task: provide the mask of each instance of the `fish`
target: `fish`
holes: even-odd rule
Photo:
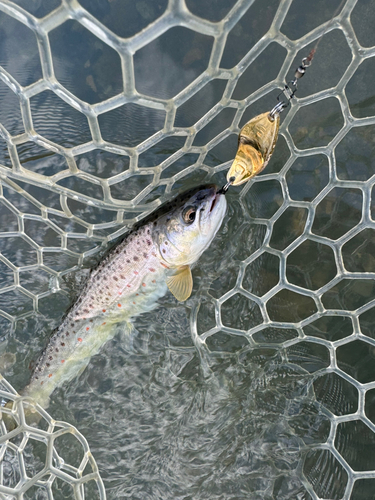
[[[47,408],[53,391],[80,375],[94,355],[98,353],[104,344],[114,336],[120,323],[130,330],[132,321],[138,315],[152,310],[157,306],[157,302],[169,289],[178,301],[184,301],[191,295],[193,284],[191,267],[210,245],[220,227],[226,213],[226,200],[215,185],[204,185],[189,190],[160,206],[157,210],[141,221],[115,246],[91,273],[80,295],[68,312],[62,323],[52,335],[47,346],[36,363],[30,382],[22,392],[23,396],[30,397],[43,408]]]

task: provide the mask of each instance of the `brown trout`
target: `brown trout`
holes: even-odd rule
[[[119,323],[129,324],[132,318],[155,307],[157,299],[163,296],[168,288],[180,302],[190,297],[193,283],[190,267],[209,246],[221,225],[226,209],[226,201],[215,185],[205,185],[185,192],[162,206],[155,212],[136,225],[92,272],[81,294],[66,316],[60,327],[56,330],[38,361],[29,384],[21,394],[31,397],[43,407],[47,407],[52,393],[56,388],[71,380],[83,371],[92,356],[98,353],[103,344],[113,337]]]

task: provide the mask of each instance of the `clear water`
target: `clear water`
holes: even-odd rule
[[[229,211],[216,240],[194,268],[194,294],[185,304],[178,304],[168,293],[155,311],[135,319],[136,333],[129,339],[122,331],[97,354],[81,376],[53,394],[49,411],[54,418],[71,422],[86,437],[97,462],[110,499],[198,499],[307,500],[312,498],[303,482],[303,472],[322,498],[341,499],[349,476],[333,455],[313,447],[327,441],[331,428],[330,411],[337,416],[357,411],[358,391],[352,384],[333,374],[318,374],[330,364],[330,351],[324,341],[335,341],[353,334],[352,320],[336,314],[315,320],[302,330],[292,326],[317,310],[311,298],[291,292],[277,294],[266,306],[271,320],[291,323],[287,328],[266,328],[248,337],[237,334],[264,322],[258,303],[239,293],[221,305],[223,329],[207,338],[207,347],[196,348],[191,322],[201,335],[216,325],[214,300],[233,288],[240,273],[244,290],[262,297],[279,282],[280,256],[267,250],[244,269],[242,262],[262,246],[269,222],[283,202],[282,185],[275,178],[256,182],[242,198],[234,188],[228,193]],[[12,323],[1,317],[2,352],[16,354],[16,363],[4,363],[3,375],[19,390],[29,381],[30,368],[79,289],[78,276],[59,277],[61,290],[52,293],[57,278],[37,268],[37,250],[15,234],[19,228],[17,217],[4,203],[0,206],[2,231],[15,231],[10,237],[0,239],[0,252],[15,265],[31,265],[19,276],[24,287],[39,296],[38,312]],[[71,19],[50,34],[57,77],[72,93],[92,104],[117,94],[121,88],[121,69],[117,54]],[[135,56],[136,90],[163,100],[172,97],[193,80],[207,64],[213,39],[182,28],[173,28]],[[41,224],[29,217],[25,221],[25,233],[44,247],[44,263],[57,272],[92,264],[102,239],[115,230],[116,211],[68,199],[69,210],[87,223],[97,225],[89,236],[85,226],[55,214],[48,217],[56,226]],[[113,178],[108,189],[114,201],[131,199],[148,186],[159,163],[181,148],[185,141],[172,136],[139,156],[142,173],[127,180],[120,176],[129,168],[129,158],[97,150],[76,157],[79,170],[100,178]],[[91,139],[86,120],[48,90],[30,100],[36,130],[47,138],[69,147]],[[130,37],[158,17],[166,7],[166,2],[81,0],[81,4],[119,36]],[[300,109],[288,129],[299,149],[327,145],[344,124],[337,100],[332,98]],[[331,247],[311,240],[297,247],[286,262],[285,274],[289,282],[315,291],[336,276],[336,262]],[[360,221],[363,194],[357,189],[345,186],[336,188],[319,203],[313,225],[314,234],[337,239]],[[130,104],[124,112],[106,112],[99,120],[104,139],[116,144],[136,145],[163,126],[165,112]],[[323,38],[315,62],[300,86],[302,98],[338,83],[341,69],[350,63],[351,54],[342,32],[336,29]],[[350,130],[335,150],[339,179],[365,181],[373,176],[374,124]],[[4,42],[0,48],[0,63],[25,86],[42,76],[35,42],[26,43],[20,23],[0,21]],[[221,67],[233,67],[269,27],[279,3],[256,2],[229,36]],[[318,154],[297,159],[285,174],[286,185],[293,200],[307,202],[316,199],[331,178],[327,156]],[[374,435],[357,422],[338,425],[334,446],[354,470],[374,469]],[[240,100],[277,76],[286,51],[273,43],[240,79],[232,97]],[[338,366],[362,383],[374,382],[374,347],[359,341],[339,346],[335,352]],[[180,190],[204,181],[225,183],[225,171],[213,175],[213,167],[231,159],[237,150],[235,133],[208,153],[202,168],[168,186]],[[327,291],[321,299],[326,308],[353,310],[374,298],[374,280],[346,281]],[[341,252],[348,271],[375,272],[373,228],[345,243]],[[282,251],[303,232],[308,215],[306,207],[289,207],[274,224],[270,248]],[[177,111],[176,125],[190,127],[221,98],[224,88],[220,79],[213,81]],[[53,176],[68,169],[65,159],[30,142],[17,147],[22,165],[44,175]],[[348,87],[348,99],[354,116],[360,117],[373,115],[374,94],[370,78],[360,84],[356,75]],[[281,31],[294,40],[312,29],[307,0],[294,1]],[[17,106],[11,101],[13,94],[0,82],[1,121],[13,135],[23,132]],[[217,22],[235,2],[200,2],[191,0],[187,4],[193,13]],[[1,308],[14,317],[33,310],[33,300],[14,291],[1,295]],[[193,145],[204,145],[232,122],[233,110],[228,108],[198,134]],[[101,185],[63,174],[57,184],[100,200],[103,195]],[[47,206],[60,211],[62,200],[58,194],[18,181],[24,190]],[[264,174],[277,173],[285,166],[290,154],[285,138],[281,136],[274,155]],[[241,123],[275,104],[273,93],[254,102],[245,113]],[[3,195],[26,214],[38,213],[34,206],[6,186]],[[316,26],[330,18],[340,2],[317,2]],[[166,179],[197,161],[198,156],[190,152],[164,171]],[[369,4],[362,1],[351,15],[357,32],[367,34],[366,16],[360,14]],[[372,308],[358,320],[363,333],[374,339]],[[373,484],[357,481],[352,499],[368,499]],[[48,13],[44,1],[19,4],[41,17]],[[373,387],[365,397],[365,414],[375,424]],[[13,284],[13,274],[0,263],[2,287]],[[152,191],[141,203],[150,203],[167,189],[163,186]],[[63,449],[67,463],[76,461],[76,448]],[[56,498],[71,498],[72,490],[57,487]],[[288,342],[303,334],[323,342]],[[56,252],[63,234],[68,233],[66,251]],[[1,162],[9,164],[9,154],[2,143]],[[124,217],[130,219],[140,213],[135,210]],[[363,71],[371,72],[370,62]]]

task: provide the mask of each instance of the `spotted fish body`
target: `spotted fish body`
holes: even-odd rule
[[[114,336],[118,323],[129,323],[132,318],[155,307],[157,299],[164,295],[169,287],[178,299],[184,300],[190,295],[192,284],[189,266],[197,260],[201,254],[210,244],[221,224],[226,208],[226,202],[223,194],[218,194],[216,186],[208,185],[184,193],[171,202],[163,206],[127,235],[124,239],[91,274],[83,291],[61,325],[53,335],[47,347],[39,359],[29,385],[23,390],[23,395],[31,397],[44,408],[48,406],[50,396],[54,389],[71,380],[84,370],[92,356],[99,352],[101,346]]]

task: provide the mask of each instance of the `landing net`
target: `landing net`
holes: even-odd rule
[[[207,3],[177,0],[154,3],[129,2],[129,20],[117,19],[114,1],[101,11],[96,2],[71,0],[40,2],[0,0],[2,43],[14,55],[10,58],[1,50],[0,87],[0,130],[1,230],[0,237],[2,369],[8,367],[7,336],[16,332],[16,325],[38,312],[53,316],[53,302],[70,301],[62,277],[78,269],[98,252],[98,247],[155,208],[173,191],[208,180],[224,183],[225,175],[235,154],[237,133],[248,119],[275,106],[275,96],[319,38],[324,35],[311,68],[283,120],[280,139],[268,168],[238,193],[231,192],[230,204],[238,202],[246,221],[240,232],[258,226],[262,242],[254,248],[246,238],[219,288],[220,294],[207,292],[200,306],[192,305],[191,333],[204,362],[220,338],[237,336],[253,346],[277,346],[288,361],[309,369],[300,359],[315,356],[323,364],[311,369],[316,407],[330,419],[330,430],[324,442],[308,447],[299,473],[311,498],[367,498],[375,483],[375,421],[374,322],[375,290],[373,174],[365,160],[373,154],[375,118],[374,95],[371,89],[375,68],[374,9],[371,2],[348,0],[332,22],[331,18],[339,2],[324,6],[289,0],[261,2],[246,0]],[[9,434],[2,423],[0,442],[0,498],[51,498],[62,489],[66,498],[105,498],[105,491],[86,441],[74,427],[43,414],[44,427],[32,428],[22,423],[24,403],[6,381],[2,379],[0,396],[18,401],[13,414],[20,426]],[[66,464],[57,442],[69,435],[83,455],[76,465]],[[240,302],[248,322],[227,324],[225,310]],[[366,443],[371,459],[363,461],[357,443]],[[327,467],[336,472],[331,481],[320,481]],[[180,51],[177,57],[163,54],[171,44]],[[351,400],[339,400],[343,387],[352,394]],[[66,65],[71,50],[79,64]],[[141,26],[132,33],[132,18]],[[204,322],[210,313],[215,322]]]

